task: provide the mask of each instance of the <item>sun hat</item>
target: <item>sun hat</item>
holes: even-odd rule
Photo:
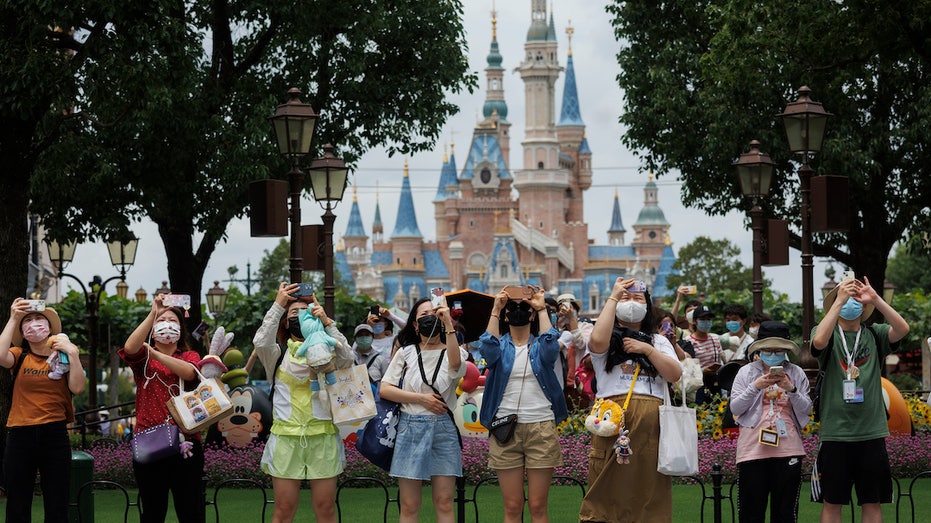
[[[782,322],[774,321],[765,321],[760,324],[758,338],[754,342],[750,344],[747,350],[748,358],[758,351],[778,349],[790,351],[797,356],[800,352],[798,345],[789,339],[789,329],[788,325]]]
[[[573,293],[563,293],[556,298],[557,303],[561,303],[565,301],[569,301],[578,313],[581,309],[581,302],[577,299]]]
[[[62,327],[61,321],[59,315],[53,308],[45,307],[44,311],[28,312],[26,316],[33,314],[40,314],[48,320],[50,328],[50,332],[49,336],[52,336],[61,333]],[[12,346],[22,347],[23,340],[21,322],[14,331],[12,337]]]

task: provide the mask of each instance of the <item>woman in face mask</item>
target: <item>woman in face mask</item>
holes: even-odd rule
[[[619,437],[592,435],[588,482],[589,488],[580,511],[580,521],[619,522],[669,522],[672,518],[671,478],[657,472],[659,429],[659,406],[663,404],[664,393],[668,384],[680,380],[681,370],[674,348],[665,336],[654,332],[653,310],[650,296],[643,281],[617,278],[592,332],[589,346],[598,387],[596,397],[609,399],[622,406],[627,403],[622,430],[628,431],[630,454],[625,460],[614,448]]]
[[[446,523],[454,522],[453,500],[456,477],[462,476],[462,461],[460,438],[450,410],[456,401],[455,390],[460,378],[465,375],[467,353],[459,347],[449,309],[444,302],[436,307],[429,299],[424,298],[414,304],[406,324],[397,337],[403,344],[392,359],[381,383],[380,393],[383,398],[400,403],[401,407],[394,452],[389,474],[399,480],[400,523],[416,523],[419,519],[423,481],[431,481],[436,521]]]
[[[564,393],[554,369],[560,353],[559,332],[551,324],[552,319],[546,308],[543,289],[531,287],[532,295],[522,294],[522,298],[512,297],[503,289],[496,297],[485,333],[480,337],[481,353],[488,370],[479,421],[494,435],[489,442],[489,467],[497,472],[504,508],[503,522],[520,522],[524,504],[523,477],[527,477],[527,502],[533,523],[548,521],[548,493],[554,468],[563,464],[555,426],[568,416]]]
[[[338,476],[345,466],[344,447],[337,428],[333,422],[327,397],[310,387],[311,368],[305,355],[297,355],[304,340],[299,317],[301,312],[308,309],[323,325],[328,335],[336,340],[334,358],[338,369],[350,367],[354,362],[353,352],[345,337],[312,296],[294,296],[300,288],[299,284],[281,282],[274,301],[253,338],[254,349],[266,372],[266,378],[272,385],[273,422],[261,461],[261,469],[271,476],[275,500],[273,522],[289,522],[294,519],[299,505],[301,482],[308,480],[316,522],[336,522],[335,500]]]
[[[36,473],[40,474],[46,521],[67,521],[70,482],[71,452],[66,426],[75,420],[71,395],[84,392],[85,379],[77,348],[61,333],[61,322],[55,310],[48,308],[38,311],[31,300],[16,298],[12,303],[9,319],[0,336],[0,366],[13,370],[13,384],[12,401],[7,422],[7,439],[4,457],[6,496],[6,522],[30,522]],[[58,374],[54,372],[63,355],[67,358],[71,369]]]
[[[809,394],[809,382],[803,370],[787,359],[787,353],[799,354],[799,347],[789,339],[789,327],[783,322],[764,321],[759,328],[759,338],[748,347],[751,362],[741,368],[735,377],[730,396],[730,408],[740,428],[736,454],[738,473],[738,508],[740,521],[764,521],[768,502],[772,521],[796,522],[802,474],[802,461],[805,454],[801,438],[801,430],[808,422],[811,405]],[[760,356],[755,362],[753,355]]]
[[[167,306],[162,302],[167,295],[161,293],[153,299],[150,312],[130,335],[119,354],[132,370],[136,387],[136,433],[160,425],[170,418],[166,403],[186,382],[197,381],[195,366],[200,360],[198,353],[188,348],[186,328],[183,323],[184,311],[180,308]],[[168,505],[168,492],[172,492],[175,511],[179,522],[202,522],[204,518],[204,506],[200,494],[201,490],[200,479],[203,474],[204,456],[200,433],[184,434],[184,439],[193,445],[189,457],[179,454],[154,462],[143,464],[133,461],[133,470],[139,489],[139,496],[143,509],[142,522],[165,522]]]

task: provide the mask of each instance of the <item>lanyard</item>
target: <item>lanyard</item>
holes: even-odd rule
[[[853,348],[853,352],[849,351],[844,333],[839,324],[837,327],[839,332],[842,345],[846,358],[847,365],[845,369],[847,379],[852,379],[851,368],[854,367],[855,358],[857,353],[860,337],[863,329],[862,327],[857,331]]]

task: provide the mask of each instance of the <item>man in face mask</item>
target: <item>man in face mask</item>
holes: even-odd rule
[[[353,346],[354,356],[356,365],[366,365],[371,383],[376,386],[379,383],[388,367],[388,361],[385,355],[373,349],[373,339],[374,339],[372,327],[368,323],[364,323],[359,325],[355,328],[354,335],[355,340]]]
[[[865,276],[862,282],[854,278],[852,271],[846,271],[846,277],[823,300],[824,317],[812,332],[811,351],[824,371],[819,407],[821,444],[813,476],[820,476],[820,491],[816,492],[816,482],[812,482],[812,498],[823,502],[821,521],[841,521],[841,508],[849,503],[851,487],[856,486],[858,502],[862,508],[862,521],[882,521],[880,504],[893,502],[893,485],[884,438],[889,435],[883,398],[881,372],[886,356],[899,349],[899,342],[909,333],[909,325],[873,288]],[[862,324],[875,310],[882,315],[888,323]]]
[[[732,341],[730,349],[734,351],[731,360],[740,361],[746,361],[747,357],[747,349],[754,340],[754,337],[744,331],[744,327],[747,322],[747,310],[743,305],[733,304],[728,306],[724,309],[726,334],[739,340],[736,347]]]
[[[378,314],[374,314],[374,305],[373,309],[368,316],[366,323],[371,327],[373,337],[372,348],[377,352],[384,354],[389,360],[395,336],[393,326],[397,325],[399,330],[404,328],[407,325],[405,320],[395,315],[388,309],[384,307],[378,306]]]
[[[711,395],[720,393],[720,388],[717,384],[717,372],[724,363],[724,355],[719,339],[710,333],[712,327],[714,315],[706,305],[699,305],[692,312],[694,320],[694,330],[687,338],[692,344],[695,354],[703,371],[705,387],[696,392],[696,402],[703,403],[709,400]]]

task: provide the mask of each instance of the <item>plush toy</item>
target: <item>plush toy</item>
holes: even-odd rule
[[[48,374],[48,378],[55,380],[59,380],[70,371],[70,365],[65,354],[57,350],[52,350],[51,355],[47,358],[47,362],[51,370]],[[48,337],[47,345],[51,349],[56,338],[61,338],[67,341],[69,339],[67,335],[62,333]]]
[[[628,430],[624,429],[619,435],[613,446],[614,451],[616,455],[616,459],[619,464],[629,464],[632,451],[630,447],[629,432]]]
[[[585,426],[588,431],[595,435],[609,437],[617,435],[624,422],[624,412],[620,405],[611,400],[599,398],[595,402],[590,413],[585,422]]]
[[[230,345],[234,337],[234,333],[225,333],[224,326],[218,326],[214,334],[210,345],[209,352],[197,365],[201,373],[207,378],[220,378],[228,369],[221,359],[221,358]]]
[[[310,390],[315,391],[320,391],[319,376],[323,374],[327,385],[334,385],[336,381],[334,371],[336,370],[335,351],[336,340],[327,334],[321,321],[311,313],[309,309],[304,309],[299,312],[299,320],[304,341],[295,353],[297,357],[305,357],[311,371],[310,376]]]

